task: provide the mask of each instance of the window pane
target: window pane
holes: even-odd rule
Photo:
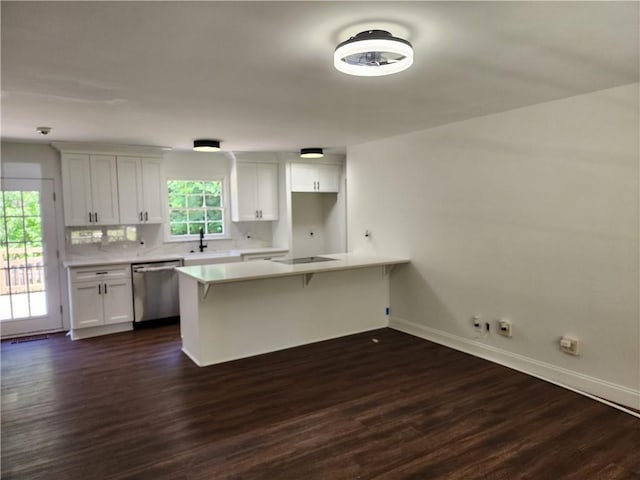
[[[172,210],[170,213],[170,221],[171,223],[180,222],[186,222],[187,220],[187,215],[185,210]]]
[[[24,217],[25,239],[28,242],[38,242],[42,240],[41,224],[41,220],[39,216],[37,217]]]
[[[189,195],[187,198],[187,204],[189,208],[202,208],[203,206],[203,196],[201,195]]]
[[[207,212],[207,220],[210,221],[221,221],[222,219],[222,210],[218,209],[208,209]]]
[[[29,317],[29,306],[28,295],[24,294],[20,294],[16,295],[11,295],[11,304],[13,311],[13,318],[18,318]]]
[[[9,268],[22,268],[26,267],[27,259],[26,254],[23,247],[21,248],[9,248]]]
[[[203,210],[189,210],[188,214],[189,222],[203,222],[204,220],[204,216],[205,214]]]
[[[186,199],[185,195],[181,194],[170,194],[169,197],[169,207],[172,208],[185,208],[186,206]]]
[[[39,192],[35,191],[24,191],[22,196],[24,213],[25,216],[33,216],[40,217],[40,196]]]
[[[200,229],[204,229],[206,224],[202,223],[190,223],[189,225],[188,223],[189,229],[189,234],[194,235],[199,235],[200,231]]]
[[[44,268],[41,266],[37,267],[27,268],[27,277],[29,285],[29,292],[41,292],[45,290],[45,285]]]
[[[182,235],[186,235],[188,232],[186,223],[172,223],[170,226],[170,234],[175,236]]]
[[[7,239],[9,243],[24,242],[25,240],[25,232],[23,226],[23,217],[6,217]]]
[[[31,313],[31,316],[41,316],[47,314],[46,305],[46,295],[45,291],[39,291],[35,293],[31,293],[28,295]]]
[[[191,194],[200,194],[199,197],[204,191],[204,182],[200,181],[194,182],[196,181],[187,181],[189,182],[185,182],[186,186],[187,192]]]
[[[220,196],[207,195],[205,198],[205,203],[207,207],[220,207],[221,205],[221,200]]]
[[[213,234],[219,234],[223,233],[223,226],[221,222],[208,222],[207,225],[207,232]]]
[[[4,191],[4,200],[5,216],[22,216],[22,196],[20,191]]]

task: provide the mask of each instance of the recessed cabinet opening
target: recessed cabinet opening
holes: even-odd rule
[[[292,193],[292,252],[294,257],[304,257],[321,255],[346,251],[344,206],[339,195],[330,193]]]

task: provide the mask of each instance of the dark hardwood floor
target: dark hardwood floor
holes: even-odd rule
[[[385,329],[199,369],[181,353],[178,327],[174,325],[73,342],[61,334],[34,342],[2,344],[2,479],[92,480],[107,479],[448,479],[640,479],[640,420],[582,396],[494,364],[391,330]]]

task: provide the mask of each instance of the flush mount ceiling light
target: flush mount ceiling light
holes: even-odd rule
[[[339,44],[336,48],[334,54],[334,65],[337,70],[347,74],[361,76],[382,76],[400,72],[410,67],[413,63],[413,49],[411,43],[406,40],[392,36],[390,32],[383,30],[369,30],[360,33]]]
[[[323,156],[323,149],[321,148],[302,148],[300,151],[300,157],[309,159],[312,158],[322,158]]]
[[[216,140],[204,139],[197,139],[199,140],[194,140],[193,145],[193,150],[199,152],[215,152],[220,151],[220,141]]]

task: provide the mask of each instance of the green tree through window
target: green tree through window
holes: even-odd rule
[[[169,229],[171,237],[192,236],[199,235],[200,229],[207,235],[224,235],[224,211],[222,185],[222,181],[167,180],[169,212]]]

